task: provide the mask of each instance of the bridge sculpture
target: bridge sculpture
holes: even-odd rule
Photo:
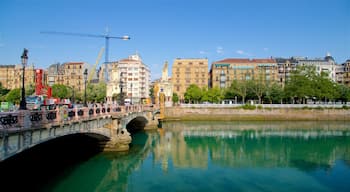
[[[34,111],[22,110],[15,112],[4,112],[0,113],[0,162],[12,156],[41,143],[63,136],[75,134],[85,134],[89,136],[101,139],[101,147],[107,151],[124,151],[129,149],[129,144],[131,141],[130,131],[132,133],[144,128],[147,125],[157,125],[158,121],[156,114],[159,110],[155,107],[139,105],[131,106],[119,106],[110,105],[106,106],[99,106],[69,109],[65,108],[59,108],[51,110]]]

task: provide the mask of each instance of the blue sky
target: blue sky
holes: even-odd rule
[[[124,41],[116,39],[110,40],[109,60],[113,61],[125,58],[137,51],[151,70],[153,79],[161,77],[161,69],[165,61],[169,61],[170,67],[175,58],[208,58],[209,63],[226,58],[256,58],[306,56],[310,58],[324,57],[329,51],[338,63],[343,63],[346,59],[350,59],[350,0],[244,0],[239,1],[231,0],[84,0],[0,0],[0,64],[19,64],[23,48],[29,49],[29,64],[33,63],[38,68],[46,68],[51,64],[59,62],[63,63],[69,61],[85,61],[93,66],[101,48],[105,46],[104,38],[96,38],[56,35],[41,34],[40,31],[50,31],[95,34],[104,34],[108,27],[110,35],[116,36],[130,35],[131,41]],[[101,62],[105,61],[103,55]]]

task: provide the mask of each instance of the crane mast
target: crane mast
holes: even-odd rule
[[[90,83],[92,79],[94,74],[95,74],[97,66],[102,56],[104,49],[104,47],[102,47],[99,53],[95,63],[92,69],[92,70],[89,75],[88,80],[87,82]]]
[[[128,36],[119,36],[121,37],[115,36],[109,36],[109,34],[103,35],[86,34],[82,33],[75,33],[65,32],[47,31],[43,31],[40,33],[45,34],[63,35],[74,36],[86,37],[101,38],[105,38],[105,63],[103,63],[107,66],[104,67],[105,71],[104,72],[105,82],[108,82],[108,77],[107,64],[109,63],[109,40],[112,39],[130,40],[130,37]]]

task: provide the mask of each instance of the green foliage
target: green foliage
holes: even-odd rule
[[[214,88],[207,90],[202,90],[203,96],[201,100],[202,102],[207,101],[211,102],[212,103],[218,103],[224,98],[223,93],[218,87],[214,87]]]
[[[67,86],[59,84],[54,84],[52,87],[52,96],[56,98],[64,99],[65,98],[69,98],[69,91],[67,87]]]
[[[6,96],[6,101],[9,102],[16,103],[20,103],[21,97],[21,89],[19,88],[15,89],[14,89],[9,92],[8,93]]]
[[[5,88],[2,86],[1,81],[0,84],[0,101],[5,101],[6,97],[6,95],[10,90]]]
[[[173,93],[172,100],[174,104],[179,102],[179,95],[178,97],[177,93]]]
[[[328,78],[328,74],[323,72],[320,74],[317,73],[314,66],[299,66],[292,74],[290,80],[286,83],[285,90],[287,96],[294,99],[297,99],[298,103],[305,103],[307,98],[314,98],[317,100],[334,100],[342,95],[339,92],[337,84],[332,81],[332,80]]]
[[[255,110],[256,108],[256,106],[254,105],[246,104],[242,106],[242,109],[251,110]]]
[[[31,95],[33,95],[35,91],[35,87],[33,83],[31,83],[31,84],[25,87],[25,94],[26,96]]]
[[[233,98],[235,96],[240,96],[242,99],[242,103],[245,103],[245,99],[248,93],[248,82],[244,80],[240,81],[234,80],[231,85],[228,89],[226,95],[233,96],[230,98]]]
[[[262,97],[265,92],[267,88],[266,87],[265,82],[263,82],[261,78],[256,80],[251,80],[247,81],[248,90],[252,92],[254,95],[258,97],[258,103],[261,104]]]
[[[101,102],[105,101],[106,95],[106,83],[102,82],[101,82],[97,84],[89,84],[87,87],[87,101]]]
[[[282,103],[282,100],[285,96],[284,91],[282,87],[282,86],[277,83],[273,83],[266,87],[265,95],[267,99],[268,99],[270,103]]]
[[[185,100],[189,103],[198,103],[201,99],[202,95],[202,91],[201,90],[197,85],[193,84],[191,84],[187,89],[185,95],[184,93]]]

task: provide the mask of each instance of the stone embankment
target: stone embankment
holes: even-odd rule
[[[350,110],[342,109],[301,109],[289,108],[267,109],[255,109],[251,110],[247,109],[227,108],[219,108],[221,107],[213,108],[200,108],[190,107],[192,108],[184,107],[170,107],[165,109],[165,121],[176,120],[184,120],[182,121],[191,120],[191,121],[196,120],[202,121],[205,120],[220,120],[224,121],[243,120],[253,120],[270,121],[274,120],[297,121],[333,121],[350,121]]]

